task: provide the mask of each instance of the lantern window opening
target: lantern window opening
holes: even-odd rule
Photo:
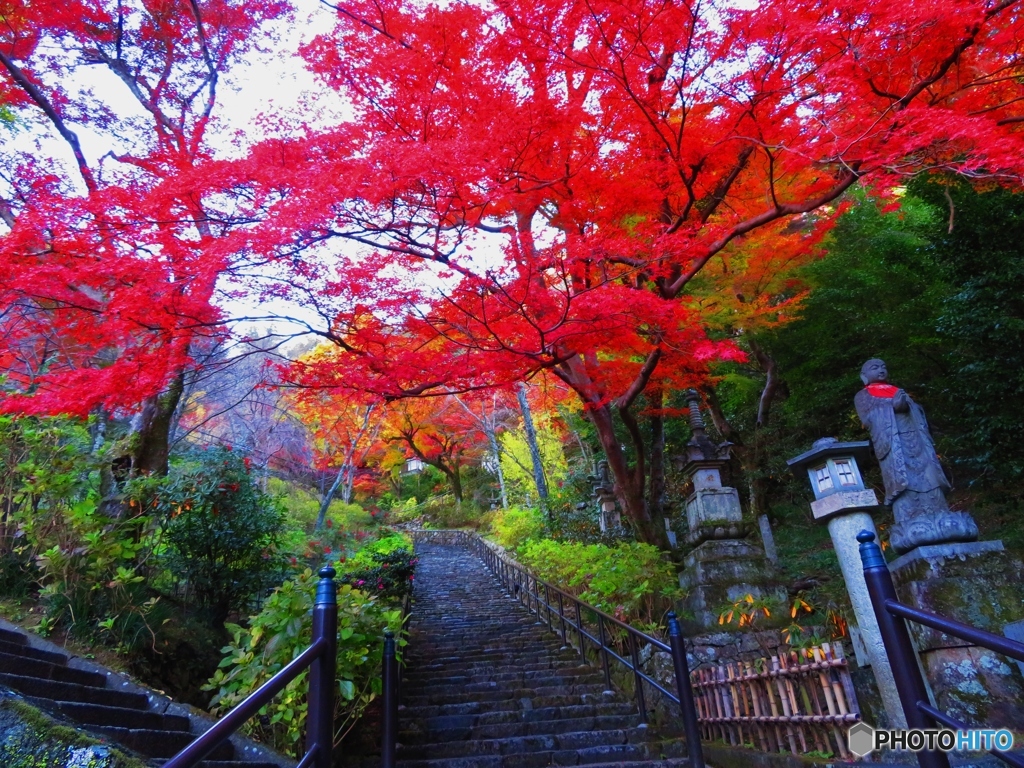
[[[833,480],[827,464],[813,469],[815,481],[819,492],[823,492],[832,489],[834,486]]]
[[[854,469],[851,462],[845,459],[841,459],[834,462],[835,469],[841,485],[846,486],[854,486],[858,485],[858,480]]]

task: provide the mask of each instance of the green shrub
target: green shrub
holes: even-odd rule
[[[313,492],[294,483],[287,482],[279,478],[271,477],[266,484],[268,493],[278,498],[286,511],[286,525],[296,531],[312,534],[321,502],[319,494]],[[372,518],[361,505],[354,503],[347,504],[338,497],[333,499],[328,508],[327,519],[331,521],[333,529],[337,531],[350,531],[372,524]]]
[[[472,525],[478,517],[478,512],[469,501],[464,499],[461,504],[457,504],[452,494],[430,498],[424,503],[422,512],[423,516],[433,523],[434,527],[442,529],[452,529],[466,527]]]
[[[371,567],[377,562],[376,555],[387,555],[398,550],[405,550],[412,553],[413,545],[411,537],[404,533],[391,529],[381,529],[379,537],[368,541],[352,556],[348,558],[339,567],[346,571],[356,568],[364,567]]]
[[[311,613],[317,577],[307,569],[295,579],[285,583],[268,598],[261,612],[251,618],[248,629],[232,626],[233,641],[222,650],[227,654],[205,689],[217,691],[210,705],[216,714],[228,711],[298,656],[311,643]],[[397,633],[401,623],[401,610],[388,609],[362,591],[343,584],[338,591],[338,616],[337,691],[335,719],[336,744],[381,690],[380,669],[383,629],[388,626]],[[248,733],[275,748],[300,757],[307,712],[308,673],[304,672],[245,726]]]
[[[0,586],[7,595],[22,596],[36,590],[46,611],[37,629],[43,635],[62,627],[77,636],[101,640],[126,653],[154,640],[148,620],[157,600],[146,585],[155,524],[136,507],[129,508],[123,516],[114,520],[99,512],[99,468],[104,457],[91,453],[92,445],[86,422],[71,419],[0,416]]]
[[[389,516],[392,521],[399,524],[412,522],[417,519],[423,514],[420,505],[414,496],[402,502],[394,502],[390,507],[388,511]]]
[[[530,508],[510,507],[509,509],[499,511],[492,520],[492,530],[495,538],[505,549],[516,550],[526,542],[540,537],[544,530],[544,521],[542,513],[536,509]]]
[[[201,608],[209,612],[212,626],[222,624],[232,609],[244,607],[245,600],[281,581],[284,566],[275,545],[285,520],[279,502],[257,487],[249,473],[249,460],[227,449],[216,448],[201,451],[197,465],[177,468],[161,482],[148,484],[144,497],[148,497],[148,506],[164,519],[165,562],[172,573],[187,581],[191,599]]]
[[[417,560],[409,549],[400,548],[384,553],[376,552],[371,555],[373,567],[350,570],[341,576],[340,582],[366,591],[387,602],[399,602],[412,591],[414,571]]]
[[[148,570],[143,564],[151,552],[154,521],[140,514],[114,521],[97,512],[95,502],[87,499],[69,508],[55,512],[26,526],[26,540],[36,547],[35,563],[39,570],[39,598],[46,607],[46,615],[37,630],[44,635],[62,625],[78,637],[95,636],[126,655],[154,641],[154,633],[148,619],[159,598],[150,592],[145,583]]]
[[[656,546],[640,543],[620,543],[613,546],[549,540],[529,540],[517,549],[517,558],[541,578],[560,586],[597,608],[624,620],[631,620],[648,624],[661,621],[660,608],[677,595],[679,589],[674,569]]]

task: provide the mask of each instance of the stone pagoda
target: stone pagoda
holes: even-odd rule
[[[776,583],[774,570],[760,545],[746,539],[754,527],[744,519],[738,489],[723,484],[723,473],[727,473],[732,443],[715,444],[708,436],[700,410],[698,393],[691,389],[687,394],[690,424],[693,435],[686,447],[682,468],[690,492],[685,501],[686,527],[681,546],[693,548],[683,558],[684,567],[679,577],[680,585],[687,593],[683,606],[690,619],[690,631],[705,631],[719,628],[719,615],[726,605],[749,595],[759,598],[769,597],[785,601],[786,590]]]

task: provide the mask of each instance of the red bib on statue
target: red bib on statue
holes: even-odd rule
[[[892,398],[899,390],[899,388],[891,384],[875,382],[877,383],[868,384],[866,388],[872,396],[883,398]]]

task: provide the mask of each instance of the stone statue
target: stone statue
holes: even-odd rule
[[[902,554],[922,545],[974,541],[978,535],[977,525],[969,513],[950,510],[944,496],[950,484],[938,460],[922,406],[913,401],[905,391],[888,383],[885,363],[879,359],[872,359],[863,364],[861,378],[865,386],[855,397],[856,409],[862,423],[869,430],[874,451],[881,467],[885,490],[885,504],[892,504],[895,521],[889,540],[896,552]]]

